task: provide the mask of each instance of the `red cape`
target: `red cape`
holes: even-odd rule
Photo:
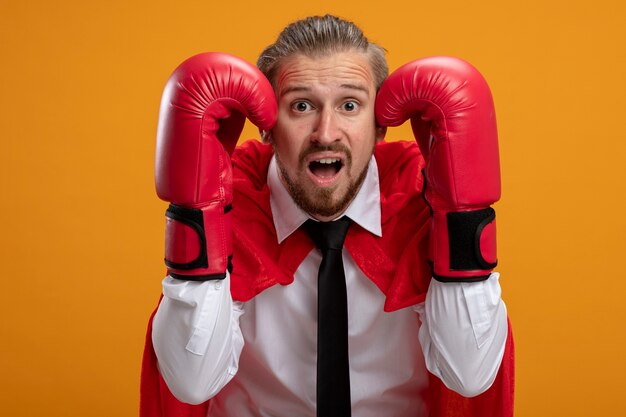
[[[377,145],[375,151],[380,180],[382,237],[376,237],[355,224],[350,228],[344,245],[362,271],[386,295],[385,310],[392,311],[423,302],[431,279],[431,273],[427,261],[430,214],[421,194],[423,182],[421,173],[424,163],[415,142],[384,142]],[[303,231],[297,230],[279,245],[272,220],[267,183],[267,170],[272,154],[272,148],[257,141],[248,141],[233,153],[234,177],[233,227],[234,231],[234,267],[231,277],[231,292],[235,300],[246,301],[275,284],[287,285],[294,281],[293,275],[302,261],[313,248],[313,243]],[[513,339],[510,326],[502,363],[494,384],[484,393],[470,400],[446,388],[440,379],[430,373],[428,401],[431,417],[509,417],[513,415],[514,364]],[[209,402],[195,406],[179,402],[172,395],[158,371],[151,339],[153,314],[149,321],[142,365],[140,411],[140,417],[206,417]]]

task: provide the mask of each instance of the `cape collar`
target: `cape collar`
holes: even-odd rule
[[[372,181],[372,190],[366,194],[363,189],[362,197],[366,202],[350,206],[367,212],[371,194],[376,194],[380,202],[380,220],[381,234],[377,235],[357,223],[351,227],[346,238],[345,247],[361,270],[386,296],[385,310],[392,311],[422,302],[430,281],[430,272],[427,261],[428,235],[430,220],[428,208],[421,196],[423,160],[415,143],[407,142],[382,143],[376,145],[374,155],[376,163],[370,167],[377,171],[378,187]],[[272,213],[268,181],[269,165],[274,155],[271,146],[254,141],[248,141],[236,149],[232,159],[234,164],[233,179],[234,183],[233,218],[234,269],[231,275],[231,291],[233,298],[239,301],[247,301],[266,289],[276,284],[287,285],[293,282],[295,272],[303,260],[314,247],[313,243],[303,230],[294,227],[299,221],[292,223],[280,244]]]

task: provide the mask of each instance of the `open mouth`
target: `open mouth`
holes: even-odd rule
[[[322,178],[331,178],[335,176],[341,169],[343,165],[340,159],[336,158],[322,158],[324,159],[314,160],[309,163],[309,170],[316,176]]]
[[[332,157],[326,157],[322,158],[309,160],[308,169],[315,180],[322,185],[332,182],[338,175],[342,169],[344,164],[342,158]]]

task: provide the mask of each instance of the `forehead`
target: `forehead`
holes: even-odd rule
[[[276,77],[276,92],[279,97],[294,90],[309,89],[319,85],[331,87],[338,87],[347,85],[360,87],[368,92],[374,91],[374,78],[368,57],[365,53],[354,51],[345,51],[316,56],[309,56],[302,54],[293,55],[285,59],[281,64]]]

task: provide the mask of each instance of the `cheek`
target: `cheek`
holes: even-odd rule
[[[289,172],[293,173],[297,168],[299,157],[298,151],[286,137],[282,136],[274,142],[274,150],[282,163],[283,167]]]
[[[368,163],[373,153],[374,148],[376,141],[375,136],[373,131],[371,134],[366,137],[362,137],[357,146],[352,147],[352,153],[353,165],[352,169],[354,172],[358,172],[362,170]]]
[[[273,143],[275,151],[279,153],[279,155],[285,164],[290,163],[290,165],[294,165],[298,162],[300,153],[306,145],[306,135],[302,133],[300,127],[293,124],[287,125],[284,123],[278,123],[273,130]]]

